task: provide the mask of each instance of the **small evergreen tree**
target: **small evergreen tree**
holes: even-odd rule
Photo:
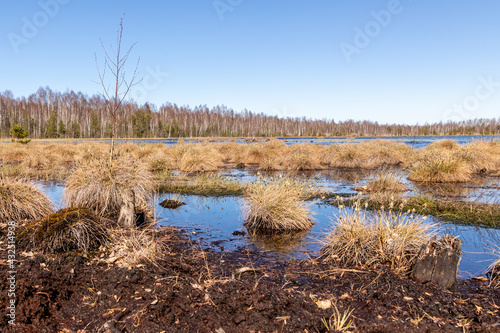
[[[57,130],[57,113],[54,111],[53,111],[50,116],[47,122],[47,126],[46,137],[49,138],[57,138],[58,135]]]
[[[61,119],[58,124],[58,136],[60,137],[64,137],[66,133],[66,129],[63,121]]]
[[[71,130],[73,138],[79,138],[81,137],[80,126],[76,121],[73,121],[71,125]]]
[[[29,134],[20,124],[16,124],[11,127],[10,132],[13,139],[11,141],[15,141],[16,138],[18,143],[26,144],[30,142],[32,140],[30,139],[25,139]]]

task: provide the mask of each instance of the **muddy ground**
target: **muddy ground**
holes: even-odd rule
[[[233,252],[205,249],[199,244],[193,244],[182,232],[168,228],[163,234],[169,248],[156,266],[119,267],[111,264],[91,262],[87,259],[74,255],[52,258],[38,254],[22,256],[17,248],[16,300],[16,326],[9,325],[6,315],[0,316],[0,332],[269,332],[328,332],[324,320],[332,322],[336,307],[341,314],[352,310],[352,331],[371,332],[500,332],[500,291],[489,288],[487,282],[477,280],[459,281],[451,292],[430,284],[422,284],[405,277],[392,274],[387,268],[345,270],[327,265],[318,260],[275,262],[265,254],[242,249]],[[1,236],[0,302],[5,313],[8,303],[6,236]]]

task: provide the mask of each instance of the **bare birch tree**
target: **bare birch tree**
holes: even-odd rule
[[[105,55],[104,60],[104,64],[101,68],[98,63],[97,54],[94,52],[95,60],[99,78],[99,83],[103,89],[100,94],[106,102],[106,106],[111,115],[112,121],[111,146],[110,149],[110,162],[113,158],[114,150],[114,141],[116,134],[116,129],[121,113],[122,105],[132,87],[140,83],[137,79],[138,72],[137,71],[140,59],[138,59],[132,76],[127,80],[125,66],[132,50],[137,43],[132,44],[125,53],[122,53],[123,22],[124,16],[120,20],[119,28],[117,32],[116,43],[114,48],[111,44],[110,49],[106,48],[101,38],[100,39],[101,45]],[[111,79],[108,85],[106,78],[106,71],[111,72]]]

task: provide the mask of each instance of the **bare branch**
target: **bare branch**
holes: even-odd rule
[[[114,140],[117,126],[122,107],[122,103],[126,98],[132,87],[141,82],[142,80],[136,82],[138,74],[139,57],[132,76],[129,81],[127,78],[125,68],[131,52],[137,43],[132,44],[123,56],[121,51],[123,34],[123,24],[125,14],[121,18],[116,38],[116,48],[110,47],[111,55],[107,50],[101,38],[100,37],[101,46],[104,52],[104,67],[102,72],[98,65],[96,54],[95,59],[100,83],[102,87],[103,91],[100,95],[106,100],[106,105],[112,116],[113,123],[112,128],[110,159],[111,161],[113,157],[114,147]],[[106,68],[110,71],[113,77],[114,84],[114,88],[106,86],[105,80]]]

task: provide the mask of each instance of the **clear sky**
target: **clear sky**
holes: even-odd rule
[[[496,0],[412,0],[176,0],[154,1],[110,0],[74,0],[4,1],[0,17],[0,91],[11,90],[15,96],[26,96],[47,85],[57,91],[75,90],[91,95],[99,91],[94,53],[103,58],[99,37],[108,45],[115,42],[117,28],[121,17],[125,13],[123,47],[137,42],[129,61],[129,75],[140,56],[139,71],[144,80],[130,96],[140,103],[149,101],[159,106],[166,102],[194,106],[223,104],[237,111],[245,109],[282,116],[317,118],[368,120],[393,123],[419,123],[476,118],[498,118],[500,114],[500,1]]]

